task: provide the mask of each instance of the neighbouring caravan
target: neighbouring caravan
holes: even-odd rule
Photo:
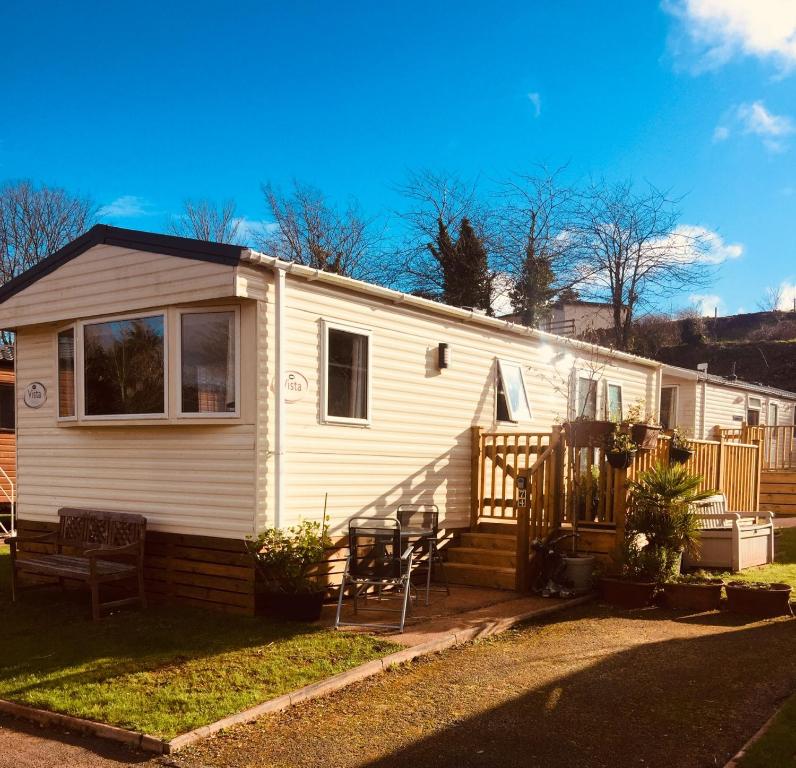
[[[722,430],[739,430],[745,424],[752,426],[783,426],[796,424],[796,393],[674,366],[664,365],[661,384],[660,407],[661,420],[666,428],[679,427],[696,438],[717,439]]]
[[[182,570],[173,563],[215,551],[229,574],[242,564],[242,539],[265,527],[321,517],[325,494],[333,532],[342,532],[351,516],[388,514],[401,502],[435,502],[448,530],[469,526],[472,471],[471,428],[550,432],[552,425],[581,414],[618,417],[640,399],[655,413],[659,410],[660,364],[358,281],[276,260],[248,249],[100,225],[0,289],[0,326],[16,332],[18,517],[20,528],[41,529],[54,525],[58,508],[69,506],[127,510],[147,515],[148,583],[156,590]],[[167,586],[171,595],[250,611],[254,603],[248,570],[233,593],[221,576],[205,575]]]

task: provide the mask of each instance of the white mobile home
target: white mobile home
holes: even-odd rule
[[[752,383],[668,365],[663,365],[661,392],[661,420],[666,428],[680,427],[696,438],[718,438],[722,430],[739,430],[745,424],[752,426],[782,426],[796,423],[796,393]]]
[[[327,492],[333,529],[341,532],[350,516],[387,514],[402,502],[438,503],[446,528],[466,527],[470,522],[471,427],[549,432],[552,425],[577,414],[617,416],[637,399],[658,410],[659,363],[566,339],[391,290],[276,260],[242,247],[201,242],[100,225],[0,289],[0,325],[17,333],[18,514],[22,525],[51,526],[59,508],[68,506],[126,510],[144,513],[163,568],[175,547],[226,547],[240,553],[240,540],[268,525],[288,525],[302,518],[319,518]]]

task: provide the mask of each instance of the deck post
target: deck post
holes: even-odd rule
[[[537,494],[541,492],[534,481],[535,476],[526,469],[517,473],[517,480],[525,479],[525,489],[520,489],[520,482],[515,482],[514,505],[517,523],[516,534],[516,546],[515,589],[519,592],[527,592],[529,587],[528,581],[529,575],[528,569],[530,552],[529,543],[529,517],[531,505],[535,503]]]
[[[723,488],[725,472],[726,454],[726,448],[724,435],[720,433],[717,462],[716,491],[719,492],[723,492]]]
[[[481,452],[483,428],[480,426],[471,426],[470,432],[471,444],[471,483],[470,526],[471,530],[475,530],[478,523],[481,507],[481,497],[483,491],[481,487],[481,469],[482,459]]]

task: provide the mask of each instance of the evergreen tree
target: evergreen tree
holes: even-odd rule
[[[552,287],[555,276],[549,259],[535,251],[535,239],[529,236],[525,251],[525,258],[522,264],[520,272],[509,296],[513,308],[522,323],[531,327],[535,327],[549,314],[549,305],[555,293]]]
[[[441,277],[441,298],[444,302],[453,306],[481,309],[491,315],[491,289],[492,283],[486,247],[467,218],[463,218],[460,223],[458,238],[454,243],[444,222],[439,218],[436,242],[427,247],[439,266]]]

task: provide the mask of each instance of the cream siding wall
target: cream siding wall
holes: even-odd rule
[[[625,410],[636,398],[656,403],[656,368],[590,355],[553,362],[555,354],[568,355],[567,348],[508,332],[495,331],[368,296],[287,276],[287,369],[301,372],[309,382],[309,391],[301,401],[286,404],[286,495],[283,525],[303,518],[320,518],[326,492],[334,530],[340,531],[351,516],[387,514],[401,503],[432,501],[439,505],[448,526],[463,526],[469,523],[470,483],[470,425],[495,428],[495,358],[500,357],[522,363],[532,412],[532,423],[516,426],[520,430],[549,431],[554,421],[568,416],[571,367],[594,371],[595,376],[622,384]],[[320,423],[321,331],[323,319],[371,331],[372,419],[368,428]],[[271,361],[261,361],[260,394],[272,399],[274,385]],[[448,342],[451,350],[451,368],[437,371],[437,343]],[[259,424],[258,441],[268,442],[274,404],[269,405],[265,424]],[[272,522],[271,509],[257,519]],[[260,316],[267,327],[270,314],[268,310]],[[269,452],[266,462],[270,473],[273,459]]]
[[[105,314],[116,314],[160,305],[235,296],[235,268],[225,265],[99,244],[58,268],[0,305],[0,329]]]

